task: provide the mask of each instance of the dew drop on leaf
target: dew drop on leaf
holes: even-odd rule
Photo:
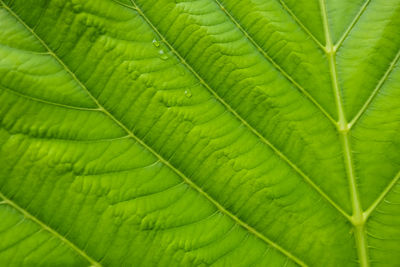
[[[154,38],[152,42],[155,47],[159,47],[160,45],[160,43],[156,40]]]
[[[160,58],[163,60],[167,60],[168,58],[168,54],[167,56],[163,50],[159,50]]]
[[[192,97],[192,94],[190,90],[188,88],[186,91],[185,89],[185,93],[184,91],[186,97],[188,98]]]

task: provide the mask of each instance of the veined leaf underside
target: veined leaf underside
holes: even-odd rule
[[[1,226],[0,258],[7,266],[44,265],[58,262],[70,266],[169,266],[174,265],[259,266],[336,266],[341,264],[367,266],[383,265],[396,266],[399,262],[399,178],[398,135],[400,112],[398,107],[400,40],[392,31],[399,25],[400,1],[359,1],[355,4],[344,1],[321,0],[303,3],[311,12],[308,17],[298,9],[303,1],[233,1],[224,0],[172,1],[34,1],[2,1],[0,5],[0,45],[1,131],[1,212],[5,219]]]

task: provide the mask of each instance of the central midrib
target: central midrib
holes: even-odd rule
[[[353,213],[350,221],[353,226],[359,261],[360,266],[365,267],[369,267],[368,247],[366,238],[365,227],[366,219],[363,212],[356,181],[356,177],[354,167],[352,156],[350,139],[349,138],[350,128],[346,116],[342,101],[341,91],[340,90],[336,68],[336,56],[337,46],[333,45],[330,33],[325,0],[319,0],[320,7],[324,31],[325,33],[326,47],[325,51],[329,62],[330,72],[333,90],[334,92],[338,116],[337,129],[341,139],[347,178],[348,179],[349,189]]]
[[[357,247],[359,254],[360,262],[361,266],[369,266],[368,256],[364,230],[365,220],[359,198],[352,159],[351,146],[349,138],[349,134],[350,128],[346,118],[342,103],[336,70],[335,56],[337,47],[333,45],[329,32],[328,23],[328,19],[326,13],[324,0],[320,0],[326,38],[326,52],[328,57],[333,88],[335,93],[337,107],[337,111],[339,115],[338,127],[338,131],[341,137],[345,162],[351,197],[353,210],[353,215],[350,220],[354,227],[356,235]],[[232,215],[230,217],[243,226],[248,230],[257,236],[258,232],[250,226],[243,222],[233,214],[228,211],[217,202],[210,197],[210,201],[214,203],[218,208]],[[114,118],[114,120],[124,128],[130,132],[131,137],[135,137],[121,122]],[[101,107],[102,111],[106,113],[111,117],[114,117],[99,104],[96,99],[97,104]],[[180,171],[173,167],[168,165],[170,167],[180,172]],[[197,186],[187,178],[196,188]],[[261,233],[261,239],[265,238]],[[54,56],[54,52],[50,53]],[[76,79],[75,75],[71,73]],[[204,191],[203,193],[208,196]],[[151,148],[149,149],[153,152]],[[146,145],[147,148],[150,148]]]

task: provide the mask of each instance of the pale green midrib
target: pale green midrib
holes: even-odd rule
[[[173,47],[151,22],[139,7],[132,1],[133,6],[126,6],[138,12],[160,38],[169,48],[177,57],[182,63],[199,81],[216,99],[226,107],[231,114],[232,114],[244,125],[264,143],[268,146],[284,161],[292,168],[312,187],[329,203],[346,218],[350,220],[350,216],[334,201],[317,185],[313,182],[311,178],[306,174],[277,148],[252,126],[236,112],[233,108],[220,97],[201,77],[186,61]],[[117,0],[113,0],[114,1],[119,3]]]
[[[321,111],[324,116],[328,118],[331,123],[335,125],[336,121],[333,118],[313,97],[310,93],[306,90],[277,63],[276,63],[274,59],[269,56],[264,50],[253,38],[244,28],[234,16],[221,4],[219,0],[214,0],[224,12],[227,16],[244,35],[247,39],[265,59],[267,59],[279,72],[303,94],[307,98]]]
[[[365,237],[365,233],[363,229],[363,226],[358,225],[357,220],[354,220],[354,216],[350,217],[345,213],[345,217],[348,218],[351,223],[355,226],[356,230],[356,238],[357,238],[363,241],[359,242],[360,243],[361,243],[363,247],[361,250],[367,251],[367,246]],[[347,162],[350,163],[351,169],[353,170],[352,181],[354,181],[353,185],[355,185],[351,188],[353,188],[352,192],[357,192],[357,188],[355,182],[354,168],[352,163],[351,156],[350,145],[348,141],[348,134],[347,132],[349,129],[347,130],[346,129],[346,135],[345,135],[347,143],[345,145],[348,157],[347,158]],[[359,19],[362,14],[365,10],[370,0],[366,0],[368,1],[365,3],[356,17],[353,21],[351,26],[347,29],[345,34],[344,36],[341,40],[342,43],[345,38],[346,38],[348,34],[354,26]],[[396,177],[388,187],[382,195],[386,195],[394,185],[396,182],[400,177],[400,173],[399,172],[399,176]],[[366,212],[363,213],[360,205],[360,201],[359,200],[353,203],[358,203],[359,208],[355,210],[361,211],[361,212],[357,212],[358,216],[355,216],[361,218],[365,213]],[[165,38],[157,32],[159,31],[157,29],[156,31],[162,38],[164,42],[166,42],[169,47],[174,51],[173,47],[169,45]],[[238,23],[236,23],[246,36],[250,39],[251,39],[250,35],[247,34]],[[339,48],[339,42],[338,45],[334,46],[331,43],[331,51],[333,51]],[[222,9],[226,12],[229,17],[233,19],[233,18],[226,10],[223,6],[219,4]],[[381,195],[382,199],[379,199],[379,198],[375,201],[376,205],[385,197]],[[339,98],[340,102],[341,110],[344,111],[343,107],[342,106],[340,96]],[[363,254],[362,258],[366,258],[368,257],[366,253],[363,253]],[[256,42],[253,41],[257,48],[261,49]],[[364,217],[363,220],[363,224],[365,224],[367,217]],[[175,54],[180,58],[181,58],[178,53],[175,50]],[[122,3],[119,4],[121,4],[130,8],[132,7],[126,5]],[[337,86],[337,82],[336,75],[335,73],[335,78],[336,84]],[[184,59],[182,59],[183,63],[187,65]],[[343,111],[342,116],[342,118],[345,118],[344,113]],[[349,127],[349,125],[346,121],[346,126],[344,127]],[[367,258],[367,267],[369,264],[369,262]],[[334,64],[334,65],[336,69],[336,64],[333,60]],[[325,52],[329,52],[325,49],[324,50]],[[334,122],[336,126],[338,123]],[[155,28],[152,24],[151,27]],[[138,10],[137,6],[135,9]],[[197,73],[193,73],[197,75],[198,77]],[[142,11],[142,15],[144,15]],[[340,93],[339,91],[336,92]],[[217,3],[219,3],[217,0]],[[233,113],[236,114],[236,112]]]
[[[342,102],[341,92],[339,86],[336,68],[336,49],[332,42],[330,33],[325,0],[319,0],[321,13],[325,35],[327,56],[329,63],[333,90],[334,92],[339,120],[337,129],[341,139],[347,177],[348,178],[350,195],[353,212],[352,217],[350,221],[353,225],[357,250],[360,266],[365,267],[369,267],[368,245],[367,244],[364,214],[362,208],[356,181],[356,178],[352,156],[351,147],[349,136],[349,127]]]
[[[135,135],[121,122],[117,119],[101,105],[98,101],[90,92],[86,87],[76,76],[42,39],[14,12],[0,0],[0,3],[3,3],[3,7],[7,9],[22,25],[30,31],[49,52],[65,69],[88,95],[99,108],[105,114],[120,127],[127,132],[130,137],[136,141],[149,151],[164,164],[167,166],[185,181],[190,186],[218,208],[222,212],[247,231],[277,250],[296,263],[301,266],[308,266],[304,262],[282,247],[259,232],[254,228],[244,222],[221,205],[187,177],[179,170],[172,165],[154,150]],[[36,219],[33,215],[30,216],[40,223],[40,220]],[[74,244],[65,238],[64,238],[68,243],[73,245]],[[94,266],[99,266],[98,263]],[[96,262],[92,263],[96,264]]]
[[[24,217],[32,221],[57,238],[62,242],[68,246],[91,264],[93,265],[91,266],[101,267],[101,264],[89,256],[85,251],[81,249],[76,245],[65,237],[52,228],[47,225],[36,217],[31,214],[13,201],[5,196],[4,194],[0,192],[0,198],[3,199],[3,203],[7,204],[19,212],[24,215]],[[1,0],[0,0],[0,4],[2,3]],[[5,6],[4,3],[3,6]]]
[[[389,66],[387,70],[379,81],[377,85],[371,94],[357,114],[354,117],[349,124],[349,128],[352,128],[362,116],[366,111],[379,91],[381,89],[395,67],[400,58],[400,50],[399,50],[396,55],[395,57]]]
[[[378,197],[370,206],[364,213],[364,216],[366,220],[367,220],[372,213],[383,200],[396,184],[400,179],[400,170],[395,176],[384,190]]]
[[[351,31],[357,23],[360,18],[366,9],[368,5],[370,2],[370,0],[366,0],[355,17],[352,21],[350,25],[345,31],[344,33],[335,46],[335,50],[338,51],[345,40],[348,36]]]
[[[286,4],[283,0],[279,0],[279,1],[282,6],[288,13],[288,14],[292,16],[292,17],[300,27],[304,30],[323,51],[325,51],[325,45],[324,47],[321,43],[312,33],[302,22],[294,13]]]
[[[387,80],[400,58],[400,50],[399,50],[392,61],[387,70],[379,81],[377,85],[371,94],[357,114],[353,118],[348,124],[348,128],[352,129],[363,115],[364,115],[368,108],[379,91]],[[366,222],[372,213],[384,198],[391,190],[400,179],[400,170],[387,186],[385,189],[370,206],[369,208],[364,211],[363,215]],[[351,31],[359,20],[362,15],[371,1],[370,0],[366,0],[356,16],[353,20],[351,24],[347,29],[334,48],[337,53],[344,41],[348,36]]]

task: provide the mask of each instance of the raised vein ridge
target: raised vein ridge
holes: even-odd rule
[[[282,6],[287,12],[296,22],[313,40],[324,52],[325,50],[325,45],[324,47],[321,43],[314,35],[302,22],[287,5],[283,0],[279,0],[279,1]]]
[[[351,31],[357,23],[362,15],[366,9],[370,2],[370,0],[366,0],[353,20],[349,26],[345,31],[344,33],[335,46],[336,50],[338,50],[346,39]]]
[[[368,219],[371,214],[384,199],[387,195],[394,187],[400,179],[400,170],[395,176],[384,190],[378,197],[364,213],[365,220],[366,219]]]
[[[10,93],[18,96],[24,98],[28,99],[32,101],[43,103],[50,105],[61,107],[69,109],[77,110],[90,111],[99,111],[99,109],[97,108],[91,108],[81,107],[64,104],[54,102],[43,99],[38,98],[25,94],[21,93],[7,87],[0,85],[0,89],[6,91],[10,92]]]
[[[377,85],[371,94],[357,114],[354,117],[349,124],[349,128],[353,127],[366,111],[373,100],[385,83],[396,65],[399,60],[400,56],[400,49],[389,66],[387,70],[379,81]]]
[[[50,233],[57,238],[67,245],[78,254],[89,262],[92,266],[97,267],[101,267],[101,264],[88,255],[84,250],[80,249],[80,248],[65,237],[49,226],[40,220],[24,209],[0,192],[0,198],[3,199],[3,203],[7,204],[22,214],[28,219],[34,222],[40,226],[45,230]]]
[[[173,47],[151,22],[143,12],[137,5],[134,1],[131,1],[133,6],[128,7],[137,11],[149,25],[160,38],[169,48],[177,57],[182,63],[199,81],[218,101],[226,107],[228,111],[232,114],[244,125],[264,143],[268,146],[284,161],[300,175],[304,180],[307,183],[312,187],[329,203],[342,214],[345,218],[350,219],[350,216],[334,201],[317,185],[313,182],[311,178],[306,174],[277,148],[243,118],[227,103],[220,97],[188,63]]]
[[[236,18],[235,19],[231,13],[221,4],[219,0],[214,0],[217,4],[225,13],[228,17],[235,25],[246,37],[249,41],[262,55],[266,59],[292,84],[316,106],[334,125],[336,123],[330,114],[314,99],[310,93],[306,90],[278,64],[267,54],[264,50],[244,28]]]
[[[336,69],[336,49],[333,45],[329,29],[329,25],[326,8],[325,0],[319,0],[320,7],[323,20],[323,25],[325,34],[327,55],[329,63],[333,92],[334,90],[336,104],[339,117],[338,126],[338,131],[341,139],[345,166],[348,180],[353,213],[350,221],[353,225],[354,232],[360,266],[365,267],[369,267],[368,246],[366,237],[365,220],[360,199],[356,181],[356,176],[352,156],[351,145],[349,135],[350,129],[346,117],[342,101],[341,92],[339,86],[338,77]]]
[[[276,249],[294,262],[301,266],[308,266],[304,262],[288,251],[243,221],[224,207],[218,202],[204,191],[179,170],[172,165],[169,161],[165,159],[130,130],[120,121],[112,115],[109,111],[105,109],[86,87],[68,67],[40,37],[16,14],[0,0],[4,7],[25,27],[34,35],[49,52],[65,69],[87,94],[105,115],[106,115],[128,134],[131,138],[137,142],[145,148],[179,176],[191,187],[217,207],[221,212],[229,217],[239,225],[258,238]],[[31,215],[36,221],[40,222],[40,221]],[[64,238],[67,241],[72,244],[71,242]],[[94,266],[99,266],[98,264]]]

